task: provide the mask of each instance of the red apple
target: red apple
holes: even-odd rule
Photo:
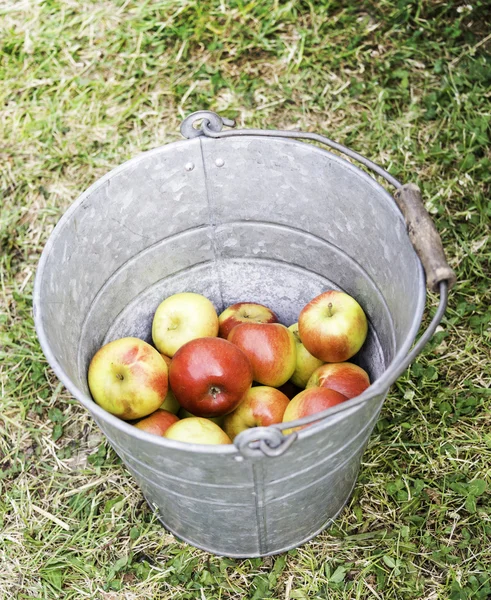
[[[230,444],[232,443],[228,435],[217,425],[209,419],[196,417],[192,417],[180,420],[169,427],[164,434],[166,438],[183,442],[211,445],[218,444]]]
[[[231,413],[226,416],[224,420],[223,428],[232,440],[243,430],[259,426],[268,426],[273,424],[282,422],[284,412],[290,401],[284,394],[275,388],[264,386],[257,386],[250,389],[245,395],[238,407]]]
[[[181,346],[193,339],[218,335],[218,317],[215,309],[210,300],[201,294],[186,292],[172,295],[163,301],[158,307],[153,318],[152,329],[152,336],[154,344],[160,352],[172,357]]]
[[[293,334],[284,325],[277,323],[262,324],[250,323],[243,323],[234,327],[229,335],[228,340],[242,350],[250,360],[253,370],[253,377],[255,381],[264,385],[278,388],[289,380],[295,369],[296,352]]]
[[[191,341],[180,348],[175,354],[171,363],[169,376],[171,387],[180,405],[186,410],[199,417],[215,417],[227,414],[236,408],[252,383],[252,368],[246,355],[236,346],[221,338],[200,338]]]
[[[219,322],[219,336],[227,340],[230,332],[236,325],[247,322],[258,323],[277,323],[278,319],[275,313],[270,309],[263,305],[255,303],[240,302],[230,306],[221,313],[218,318]]]
[[[307,388],[320,387],[332,389],[339,392],[348,398],[352,398],[359,395],[370,386],[370,380],[366,371],[360,367],[350,362],[342,362],[340,363],[332,363],[324,364],[313,372],[307,384]]]
[[[288,422],[323,411],[347,400],[345,396],[336,391],[321,387],[312,387],[303,391],[291,400],[285,411],[283,418],[283,422]],[[286,435],[294,431],[308,426],[302,426],[295,428],[289,429],[282,431]]]
[[[97,351],[90,363],[88,373],[88,382],[91,393],[96,403],[109,412],[125,420],[137,419],[148,415],[160,407],[167,393],[168,387],[168,372],[166,363],[157,350],[147,343],[138,338],[127,337],[110,342]]]
[[[145,431],[156,435],[163,436],[165,432],[171,425],[180,419],[174,414],[166,410],[157,409],[154,413],[138,422],[135,427]]]
[[[331,290],[323,293],[316,297],[303,308],[299,316],[298,324],[300,339],[307,350],[315,357],[325,362],[341,362],[347,360],[356,354],[362,346],[367,336],[368,326],[364,311],[355,299],[343,292]]]
[[[301,341],[298,330],[298,323],[296,323],[287,328],[293,333],[296,346],[296,365],[295,370],[291,378],[292,383],[302,389],[306,387],[308,381],[311,375],[317,368],[323,364],[323,361],[313,356],[304,346]]]

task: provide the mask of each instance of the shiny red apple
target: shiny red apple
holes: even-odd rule
[[[274,323],[278,322],[278,318],[272,310],[265,306],[257,303],[247,302],[241,302],[230,306],[223,311],[218,317],[219,325],[219,336],[227,340],[230,332],[237,324],[250,322],[255,323]]]
[[[248,357],[253,369],[253,377],[255,381],[264,385],[274,387],[279,387],[288,381],[295,371],[296,359],[296,349],[293,334],[284,325],[277,323],[258,324],[254,323],[243,323],[234,327],[229,335],[228,340],[242,350]]]
[[[198,417],[216,417],[227,414],[236,408],[252,383],[252,367],[246,355],[237,346],[221,338],[207,337],[193,340],[184,345],[177,351],[172,360],[169,372],[170,385],[181,407]]]
[[[357,365],[349,362],[342,362],[340,363],[327,363],[321,366],[313,372],[307,383],[307,388],[320,387],[332,389],[339,392],[348,398],[352,398],[359,395],[370,386],[370,380],[366,371]]]

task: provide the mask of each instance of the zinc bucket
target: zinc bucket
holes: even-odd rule
[[[403,186],[373,162],[319,135],[265,130],[222,130],[233,123],[205,110],[187,117],[180,129],[186,138],[143,153],[109,172],[80,196],[63,215],[46,243],[36,274],[33,305],[36,330],[48,362],[64,386],[88,410],[139,485],[144,496],[165,527],[181,539],[211,553],[233,557],[253,557],[279,553],[302,544],[330,525],[346,504],[356,482],[363,453],[389,388],[430,338],[446,307],[447,289],[453,282],[453,274],[446,264],[440,242],[414,185]],[[240,434],[232,445],[210,446],[183,443],[146,433],[106,412],[93,401],[86,382],[90,359],[103,344],[120,337],[134,336],[151,343],[151,323],[158,303],[172,294],[185,291],[201,293],[211,300],[218,312],[238,301],[258,302],[273,309],[285,326],[296,322],[302,306],[327,289],[341,289],[358,300],[369,319],[369,336],[354,361],[369,372],[372,385],[360,396],[295,424],[315,423],[286,436],[283,425],[252,429]],[[421,324],[426,298],[426,282],[440,293],[440,305],[427,330],[411,350]],[[371,174],[339,155],[341,151],[397,188],[396,199]]]

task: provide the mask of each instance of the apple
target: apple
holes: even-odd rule
[[[368,326],[364,311],[355,299],[343,292],[332,290],[321,294],[308,303],[299,314],[298,325],[300,338],[306,349],[315,357],[325,362],[343,362],[355,355],[361,348],[367,336]]]
[[[164,434],[166,438],[183,442],[188,442],[198,444],[204,444],[208,445],[217,444],[231,444],[232,442],[228,435],[216,424],[209,419],[197,417],[190,417],[178,421],[169,427]]]
[[[172,360],[171,357],[170,357],[163,353],[160,353],[162,357],[166,363],[167,367],[169,368]]]
[[[349,399],[359,395],[370,386],[370,380],[366,371],[357,365],[349,362],[342,362],[340,363],[328,363],[323,365],[314,371],[307,384],[307,388],[318,387],[322,387],[332,389],[341,393]]]
[[[225,309],[218,317],[219,323],[219,336],[227,340],[230,332],[235,326],[243,322],[264,323],[274,323],[278,322],[278,318],[274,312],[266,306],[256,303],[241,302],[232,305]]]
[[[347,400],[346,396],[336,391],[322,387],[313,387],[304,390],[291,400],[285,411],[283,418],[283,422],[288,422],[323,411]],[[302,426],[282,431],[286,435],[293,431],[301,429],[308,426]]]
[[[169,411],[158,409],[154,413],[135,424],[135,427],[145,431],[156,435],[163,436],[165,432],[171,425],[180,420],[177,416]]]
[[[181,407],[175,396],[173,392],[169,387],[167,393],[163,402],[159,408],[165,410],[174,414],[178,413]]]
[[[315,370],[323,364],[323,361],[313,356],[304,346],[301,341],[298,330],[298,323],[296,323],[287,328],[293,333],[296,346],[296,365],[295,370],[291,378],[292,383],[300,388],[304,389],[305,388],[310,377]]]
[[[125,337],[110,342],[98,350],[91,360],[88,371],[88,385],[95,402],[107,411],[125,420],[139,419],[152,413],[159,408],[167,394],[168,386],[168,371],[166,363],[157,350],[147,343],[140,339],[132,337]]]
[[[188,411],[182,408],[179,411],[178,415],[180,419],[195,417],[197,415],[194,415]],[[224,416],[221,416],[217,417],[208,417],[209,419],[215,423],[220,427],[222,427],[225,418]]]
[[[226,340],[216,337],[208,337],[193,340],[184,345],[177,351],[172,360],[169,373],[170,385],[178,401],[183,408],[198,417],[216,417],[224,415],[235,409],[252,383],[252,367],[247,357],[241,349]]]
[[[152,329],[152,335],[153,341],[158,350],[172,358],[179,348],[191,340],[204,337],[217,336],[219,327],[217,313],[211,301],[201,294],[186,292],[172,295],[163,301],[158,307],[153,318]]]
[[[242,431],[251,428],[259,426],[263,427],[282,422],[284,412],[290,401],[287,396],[275,388],[264,386],[257,386],[249,389],[238,407],[224,418],[223,428],[232,440]]]
[[[176,415],[180,409],[180,405],[177,400],[169,385],[167,394],[162,404],[159,408],[163,410],[166,410]],[[161,353],[161,355],[166,363],[169,369],[171,362],[171,358],[166,355]]]
[[[248,357],[252,365],[254,381],[267,386],[278,387],[287,382],[293,374],[295,370],[296,350],[294,336],[284,325],[277,323],[258,324],[254,323],[242,323],[234,327],[228,336],[228,340],[242,350]]]

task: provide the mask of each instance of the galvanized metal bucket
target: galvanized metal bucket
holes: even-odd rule
[[[362,454],[390,386],[424,345],[441,319],[453,274],[446,266],[440,244],[436,267],[426,260],[433,286],[441,291],[440,305],[427,331],[410,353],[422,318],[426,298],[424,270],[410,240],[405,221],[392,196],[372,177],[335,153],[291,138],[310,139],[333,147],[358,160],[399,189],[398,199],[403,210],[411,206],[410,197],[418,194],[412,186],[403,186],[369,160],[321,136],[298,132],[221,130],[232,123],[211,112],[198,112],[187,118],[181,129],[187,139],[142,154],[120,166],[90,187],[65,213],[50,236],[39,263],[34,290],[34,318],[40,342],[51,367],[70,392],[88,409],[133,476],[166,528],[185,541],[216,554],[249,557],[278,553],[302,544],[330,524],[346,503],[355,484]],[[143,432],[109,414],[93,402],[87,384],[87,368],[93,355],[103,343],[129,334],[150,341],[153,313],[163,298],[182,290],[202,293],[213,301],[218,311],[239,300],[262,302],[275,310],[284,324],[296,323],[300,309],[316,295],[329,288],[342,289],[359,300],[370,320],[368,340],[356,361],[368,371],[374,384],[360,396],[316,416],[314,425],[285,437],[281,425],[245,431],[229,446],[205,446],[175,442]],[[299,420],[298,424],[311,422],[313,417]]]

